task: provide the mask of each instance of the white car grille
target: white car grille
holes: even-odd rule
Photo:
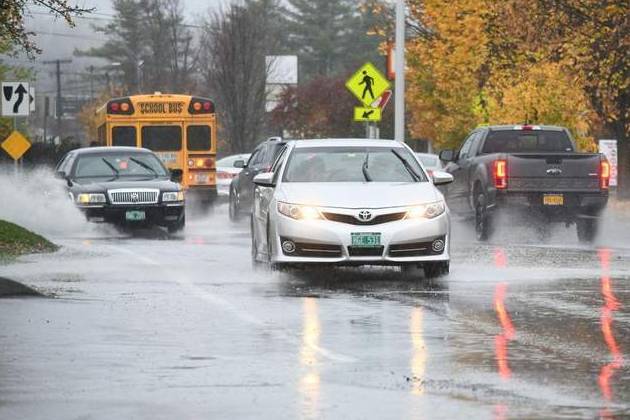
[[[114,190],[109,190],[108,193],[111,203],[115,205],[132,204],[155,204],[158,202],[159,190],[155,189],[118,189]]]

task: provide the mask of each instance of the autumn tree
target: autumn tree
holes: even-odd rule
[[[509,22],[497,21],[499,32],[509,35],[510,42],[497,43],[499,53],[527,55],[534,62],[557,62],[565,73],[573,76],[573,85],[584,93],[599,122],[608,134],[618,139],[618,157],[619,195],[630,199],[630,53],[630,3],[626,1],[596,0],[543,0],[527,1],[527,9],[522,8],[524,0],[511,0],[505,2],[512,16],[518,17]],[[525,18],[519,20],[518,14]]]
[[[20,49],[29,54],[38,53],[40,52],[35,43],[31,38],[35,34],[27,30],[25,26],[24,17],[29,14],[29,9],[34,6],[42,7],[47,10],[53,15],[63,19],[69,26],[74,26],[73,18],[91,11],[92,10],[75,5],[71,6],[67,0],[2,0],[0,3],[0,44]]]

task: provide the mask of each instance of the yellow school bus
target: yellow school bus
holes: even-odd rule
[[[165,94],[157,92],[154,94],[129,96],[111,99],[97,110],[98,144],[109,146],[124,146],[143,147],[154,151],[169,169],[181,169],[183,173],[182,183],[189,193],[203,201],[212,202],[216,197],[216,133],[217,127],[214,103],[209,99],[187,95]]]

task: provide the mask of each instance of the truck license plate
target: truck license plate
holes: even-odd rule
[[[547,206],[560,206],[564,205],[564,198],[562,194],[545,194],[543,197],[543,204]]]
[[[142,221],[146,219],[146,215],[144,211],[126,211],[126,220],[129,221]]]
[[[352,246],[359,247],[377,247],[381,245],[381,233],[351,233]]]

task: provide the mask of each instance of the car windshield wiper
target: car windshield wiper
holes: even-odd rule
[[[418,174],[408,161],[397,151],[395,149],[391,149],[391,151],[403,164],[405,168],[416,182],[418,182],[422,181],[422,177]]]
[[[108,167],[110,167],[116,176],[117,177],[119,176],[119,172],[115,167],[115,166],[110,163],[107,159],[103,157],[102,160],[106,163]]]
[[[142,167],[149,170],[153,173],[156,178],[158,175],[157,171],[154,171],[156,170],[145,163],[139,160],[132,157],[129,157],[129,161],[130,160]]]
[[[368,170],[369,166],[369,150],[366,150],[366,154],[365,159],[362,166],[362,170],[364,177],[367,182],[372,182],[372,179],[370,175]]]

